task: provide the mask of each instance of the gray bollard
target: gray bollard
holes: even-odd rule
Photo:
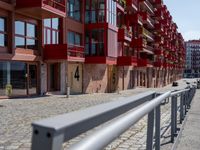
[[[68,85],[66,88],[66,97],[69,98],[70,96],[70,87]]]

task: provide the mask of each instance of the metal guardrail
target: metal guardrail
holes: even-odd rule
[[[75,112],[58,116],[40,121],[33,123],[32,150],[58,150],[62,149],[62,144],[67,141],[93,128],[119,116],[122,115],[122,116],[118,118],[94,132],[90,135],[71,147],[70,146],[70,150],[98,150],[102,149],[127,130],[138,121],[143,117],[148,114],[147,140],[146,149],[152,150],[154,145],[156,150],[160,150],[160,143],[161,135],[160,131],[161,111],[160,112],[161,105],[166,99],[171,98],[171,142],[174,142],[175,137],[178,133],[177,126],[177,108],[178,106],[177,101],[180,96],[180,122],[181,124],[186,114],[195,93],[197,87],[191,87],[188,89],[180,90],[174,92],[170,91],[163,94],[159,94],[155,92],[148,92],[126,98],[121,98],[120,100],[107,103],[96,106]],[[142,105],[139,109],[135,107]],[[155,130],[155,138],[154,135],[154,128]],[[154,141],[154,137],[155,139],[155,144]],[[131,110],[135,108],[135,110]]]

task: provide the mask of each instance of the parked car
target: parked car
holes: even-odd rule
[[[178,82],[174,82],[173,81],[172,86],[178,86]]]

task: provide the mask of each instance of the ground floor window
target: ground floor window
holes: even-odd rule
[[[18,62],[0,61],[0,96],[6,96],[4,95],[11,96],[17,96],[31,94],[36,94],[37,92],[37,65],[33,64],[30,64],[22,62]]]

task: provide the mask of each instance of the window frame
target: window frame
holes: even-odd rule
[[[0,48],[6,48],[8,46],[7,35],[8,37],[7,33],[8,35],[7,30],[7,18],[3,16],[0,16],[0,19],[3,19],[4,21],[4,31],[1,31],[0,29],[0,35],[3,35],[4,37],[4,46],[0,45]]]
[[[82,42],[82,34],[71,30],[68,30],[67,35],[67,43],[70,45],[78,46],[82,46],[83,45]],[[73,38],[74,43],[70,43],[69,40],[69,35],[70,33],[74,34],[74,40]],[[77,34],[80,38],[80,44],[77,44],[76,41],[76,36]]]
[[[87,8],[89,9],[85,8],[85,13],[86,11],[85,16],[86,14],[85,19],[85,23],[105,23],[107,19],[106,20],[107,16],[107,7],[106,9],[107,5],[107,0],[103,0],[104,2],[105,3],[101,3],[102,0],[97,0],[97,2],[94,6],[98,8],[93,8],[92,2],[93,2],[92,0],[88,0],[89,4],[89,8]],[[103,19],[101,19],[101,22],[100,20],[100,16],[102,15],[96,15],[99,14],[102,12],[104,13]],[[98,16],[98,17],[93,20],[93,12],[95,12],[95,17]],[[102,9],[100,8],[101,4],[104,4],[104,9]],[[87,18],[87,14],[88,16],[88,20],[86,20]],[[87,0],[86,3],[85,5],[87,5]]]
[[[25,23],[24,24],[24,35],[18,34],[17,35],[15,30],[15,39],[18,38],[23,38],[25,40],[24,47],[20,47],[16,46],[16,40],[15,43],[15,48],[21,48],[34,50],[38,50],[38,39],[37,28],[37,24],[36,24],[22,20],[19,19],[15,20],[15,24],[17,21]],[[35,37],[27,36],[27,32],[28,30],[27,26],[28,24],[33,25],[34,25],[35,29]],[[27,41],[29,40],[34,40],[35,42],[35,48],[29,48],[28,44],[27,46]],[[16,29],[16,26],[15,27]]]
[[[106,56],[107,54],[107,49],[105,40],[106,42],[107,40],[106,33],[104,28],[98,28],[100,29],[95,29],[89,30],[87,31],[88,41],[85,41],[85,45],[87,53],[85,54],[88,56]],[[93,39],[93,34],[97,34],[97,39]],[[101,50],[99,46],[99,45],[102,46],[104,47]],[[103,34],[103,36],[98,36],[102,34]],[[93,49],[93,46],[95,46],[95,49]],[[88,45],[88,49],[87,51],[87,47]],[[97,41],[94,41],[95,40]]]
[[[54,19],[56,18],[51,18],[49,19],[50,21],[50,26],[45,26],[45,24],[43,25],[44,31],[44,36],[43,40],[44,40],[43,42],[45,45],[50,44],[59,44],[60,38],[60,30],[59,25],[60,27],[60,22],[59,18],[57,18],[58,20],[58,26],[57,30],[56,28],[53,28],[53,19]],[[57,33],[55,35],[55,38],[53,38],[53,33]],[[50,36],[47,36],[48,34],[49,31]]]
[[[70,15],[71,13],[74,14],[76,13],[76,10],[72,11],[70,11],[70,7],[71,1],[70,3],[71,0],[67,0],[67,16],[72,19],[79,22],[82,22],[82,14],[81,16],[82,12],[81,14],[82,10],[82,1],[80,0],[72,0],[73,2],[74,6],[73,4],[73,9],[76,5],[76,2],[79,1],[79,8],[80,6],[79,11],[80,18],[78,19],[75,18],[73,14],[73,16]]]

